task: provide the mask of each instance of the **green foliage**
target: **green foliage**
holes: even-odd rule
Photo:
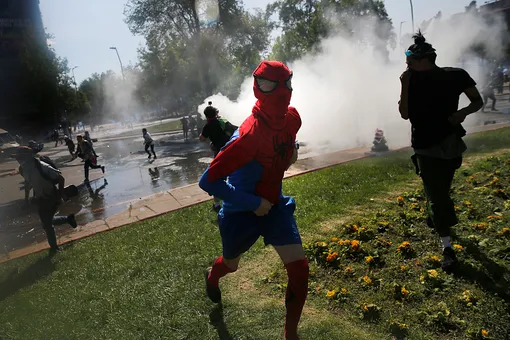
[[[280,0],[268,5],[267,12],[277,11],[279,15],[279,26],[282,30],[282,35],[276,39],[272,52],[271,57],[278,60],[291,61],[299,58],[306,53],[315,53],[320,52],[320,41],[326,37],[340,32],[352,36],[360,42],[369,42],[373,48],[387,58],[388,53],[387,46],[395,48],[395,35],[393,31],[392,23],[386,11],[383,1],[362,1],[358,0],[340,1],[316,0]],[[369,36],[359,35],[364,30],[370,32]]]
[[[29,121],[39,128],[42,125],[57,123],[62,118],[71,118],[84,115],[89,112],[89,105],[86,95],[75,89],[73,79],[69,76],[70,71],[67,60],[57,56],[54,50],[50,48],[30,29],[26,29],[24,33],[23,40],[21,48],[20,59],[23,65],[21,77],[22,89],[25,97],[30,99],[33,104],[33,109],[29,117]]]

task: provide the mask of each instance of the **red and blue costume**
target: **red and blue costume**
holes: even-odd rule
[[[254,72],[254,91],[257,101],[250,116],[246,119],[213,161],[202,177],[199,184],[203,190],[223,200],[223,206],[218,215],[224,255],[216,260],[208,277],[207,284],[218,287],[220,278],[232,271],[223,263],[223,259],[235,259],[250,248],[260,236],[264,236],[264,242],[273,246],[300,245],[301,240],[293,214],[295,209],[295,199],[282,195],[282,181],[286,170],[289,166],[295,149],[296,135],[301,125],[301,119],[296,109],[289,106],[292,93],[291,81],[292,73],[283,63],[274,61],[263,61]],[[297,326],[307,294],[308,261],[304,258],[297,261],[285,264],[289,278],[286,301],[287,312],[286,325],[286,339],[297,339]],[[261,204],[262,197],[274,205],[266,216],[257,216],[254,212]]]

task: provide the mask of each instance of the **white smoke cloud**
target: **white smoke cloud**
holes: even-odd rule
[[[329,151],[354,147],[371,145],[376,128],[382,128],[391,147],[410,145],[410,123],[400,118],[397,104],[400,94],[400,86],[399,77],[406,67],[402,48],[398,47],[390,56],[391,61],[387,63],[375,53],[372,47],[365,44],[359,44],[355,36],[349,37],[338,35],[324,40],[322,44],[322,53],[315,56],[308,55],[288,65],[294,71],[293,84],[294,90],[291,103],[300,112],[303,123],[297,139],[306,142],[313,148]],[[479,60],[466,52],[473,43],[483,44],[496,58],[501,51],[502,33],[505,29],[503,21],[498,19],[489,25],[480,18],[470,14],[458,16],[455,21],[434,21],[424,33],[428,41],[436,48],[438,55],[437,62],[439,66],[463,66],[479,84],[482,76]],[[253,94],[253,80],[250,75],[242,85],[240,97],[234,103],[221,94],[210,96],[197,108],[202,113],[208,101],[212,101],[222,115],[238,125],[249,115],[256,100]],[[357,24],[364,41],[375,41],[377,26],[372,22],[367,24]],[[467,121],[466,125],[473,124],[472,119]],[[464,63],[459,65],[461,57]],[[463,99],[461,105],[467,101]]]

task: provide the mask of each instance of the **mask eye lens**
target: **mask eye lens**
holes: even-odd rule
[[[405,53],[406,56],[409,57],[413,55],[413,52],[409,50],[408,49]]]
[[[287,88],[292,91],[293,90],[292,85],[292,77],[288,79],[285,83]]]
[[[271,92],[275,90],[278,84],[278,82],[265,79],[261,78],[256,78],[256,82],[258,87],[263,93],[267,93]]]

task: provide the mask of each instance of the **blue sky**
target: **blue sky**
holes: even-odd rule
[[[137,49],[145,43],[143,37],[133,36],[124,21],[123,11],[126,0],[40,0],[40,6],[43,17],[43,21],[48,33],[54,36],[54,47],[59,56],[68,58],[70,67],[79,66],[75,70],[76,81],[79,83],[95,71],[99,73],[110,69],[120,74],[120,68],[117,57],[114,51],[109,49],[110,46],[116,46],[121,56],[123,64],[136,63],[137,59]],[[447,16],[464,10],[471,0],[414,0],[415,25],[433,16],[440,10]],[[411,32],[410,3],[406,0],[386,0],[385,4],[389,15],[392,19],[397,35],[401,21],[406,21],[402,27],[403,33]],[[245,8],[265,7],[271,0],[244,0]],[[479,5],[484,3],[479,1]]]

